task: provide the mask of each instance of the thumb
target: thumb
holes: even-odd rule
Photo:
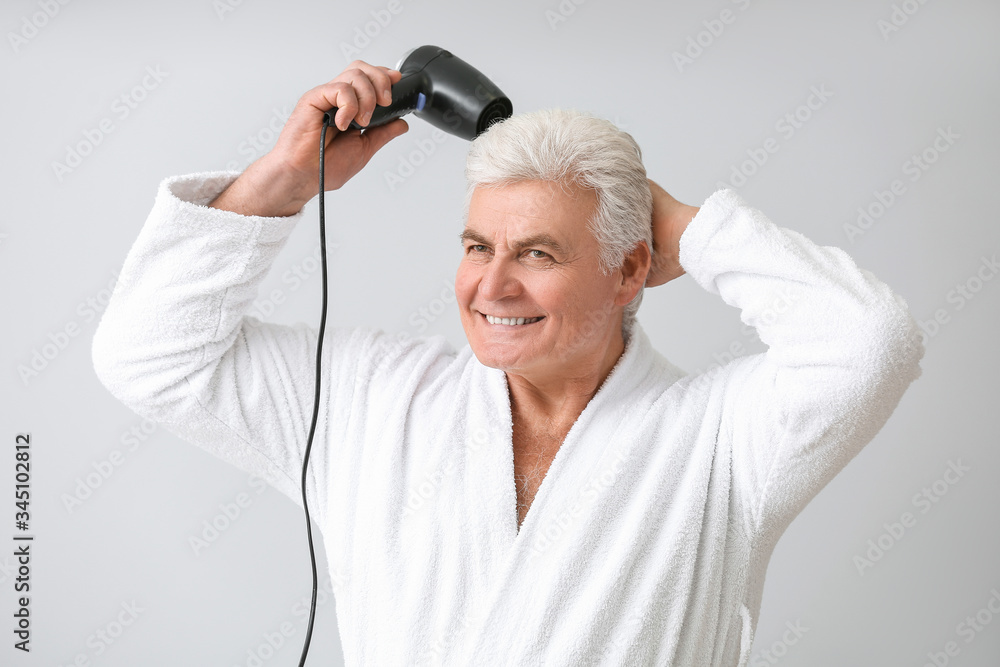
[[[369,129],[364,130],[363,136],[368,138],[369,142],[369,156],[373,155],[377,151],[394,138],[403,134],[408,131],[408,124],[402,118],[398,118],[387,124]]]

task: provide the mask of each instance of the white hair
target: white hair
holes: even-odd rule
[[[467,157],[466,170],[467,188],[462,218],[467,220],[473,191],[479,186],[496,187],[523,181],[550,181],[565,186],[572,184],[596,191],[597,207],[586,225],[599,243],[599,265],[602,275],[608,275],[622,266],[626,255],[642,240],[653,251],[651,223],[652,197],[638,144],[631,135],[619,129],[610,121],[576,110],[546,109],[517,115],[493,124],[473,141]],[[635,314],[641,304],[644,286],[623,310],[622,333],[627,340],[635,321]]]

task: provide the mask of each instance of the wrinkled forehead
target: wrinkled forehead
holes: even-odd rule
[[[501,185],[478,186],[471,192],[468,211],[465,220],[466,237],[474,236],[481,242],[492,236],[518,235],[524,237],[547,236],[546,242],[558,242],[558,237],[571,238],[583,232],[589,233],[586,222],[590,217],[596,204],[596,195],[590,190],[549,181],[520,181]]]
[[[547,196],[539,200],[550,200],[558,192],[564,193],[568,198],[591,197],[596,201],[596,193],[591,189],[577,184],[568,180],[556,181],[546,180],[513,179],[492,183],[467,183],[465,194],[463,210],[463,217],[467,219],[471,209],[473,198],[481,199],[482,192],[509,189],[530,189],[544,192]]]

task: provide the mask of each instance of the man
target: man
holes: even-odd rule
[[[769,554],[791,520],[880,429],[916,376],[923,350],[905,302],[838,248],[817,246],[797,232],[777,227],[730,189],[716,192],[697,208],[679,203],[646,177],[637,144],[611,124],[583,114],[553,110],[511,117],[472,142],[466,169],[470,189],[455,292],[469,345],[457,352],[440,336],[404,341],[370,328],[333,328],[324,346],[323,403],[310,462],[309,501],[323,532],[331,570],[345,581],[336,594],[346,664],[555,665],[743,665],[748,660]],[[399,72],[357,61],[337,78],[303,95],[272,151],[241,174],[211,173],[167,179],[125,265],[94,341],[95,366],[105,386],[136,411],[278,488],[299,503],[298,477],[312,408],[315,332],[306,326],[282,327],[245,317],[259,283],[318,187],[317,145],[324,111],[339,107],[328,141],[325,189],[335,190],[361,170],[376,150],[407,129],[403,120],[362,132],[346,129],[352,118],[364,126],[376,104],[386,105]],[[738,309],[769,349],[692,378],[660,356],[634,318],[644,286],[661,285],[685,273]]]

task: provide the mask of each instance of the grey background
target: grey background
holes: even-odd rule
[[[139,419],[104,391],[91,369],[90,344],[103,299],[153,202],[159,180],[172,174],[243,167],[273,144],[275,128],[304,91],[337,75],[355,57],[391,67],[409,47],[442,45],[486,73],[512,98],[516,112],[555,106],[581,108],[613,120],[638,139],[650,176],[682,201],[698,205],[772,137],[780,147],[736,190],[775,221],[825,245],[839,245],[907,300],[917,320],[947,319],[928,337],[923,372],[879,436],[795,519],[771,558],[751,665],[923,665],[954,640],[953,666],[996,665],[1000,659],[1000,621],[986,605],[1000,584],[997,340],[1000,279],[974,282],[982,261],[1000,251],[996,211],[989,201],[996,184],[1000,5],[988,0],[809,3],[787,1],[462,3],[400,0],[393,15],[385,2],[191,0],[157,3],[15,1],[0,8],[4,205],[0,228],[0,280],[3,286],[2,449],[0,546],[0,664],[69,665],[80,655],[96,665],[247,665],[284,622],[292,633],[262,665],[297,665],[306,623],[294,605],[308,599],[311,580],[301,509],[272,488],[259,493],[245,474]],[[384,148],[357,178],[328,197],[333,325],[366,324],[415,335],[444,333],[457,348],[466,344],[450,291],[458,259],[465,142],[453,137],[433,142],[430,125],[411,118],[410,131]],[[648,292],[638,316],[658,350],[687,371],[704,370],[733,345],[741,354],[764,349],[735,311],[685,277]],[[32,654],[13,651],[13,440],[22,431],[32,436]],[[318,321],[320,281],[312,255],[318,243],[314,200],[260,292],[284,298],[270,315],[275,322]],[[333,601],[320,605],[308,664],[343,664]],[[188,541],[242,492],[252,501],[223,533],[198,554]],[[898,178],[906,188],[873,226],[851,240],[844,229]],[[903,163],[932,146],[940,127],[959,136],[914,182]],[[70,173],[54,168],[105,119],[114,127]],[[78,505],[65,502],[117,449],[121,463]],[[142,83],[147,67],[159,68],[162,78],[124,118],[120,98]],[[142,609],[110,645],[97,632],[111,631],[124,603]],[[880,537],[892,547],[861,573],[857,562]],[[682,68],[673,59],[701,34],[704,50]],[[945,493],[932,505],[917,505],[913,497],[936,482]],[[814,85],[833,94],[818,109],[802,110]],[[917,521],[897,540],[885,535],[906,511]],[[808,118],[790,137],[776,123],[797,111]],[[366,26],[375,34],[357,55],[342,52]],[[983,609],[981,632],[960,633],[959,623]],[[37,375],[20,374],[43,349],[52,357]],[[953,485],[940,481],[950,462],[970,468]],[[975,298],[956,300],[952,289],[971,280]],[[386,182],[404,164],[417,165],[403,183]],[[895,12],[898,30],[882,31]],[[712,24],[727,9],[732,23]]]

